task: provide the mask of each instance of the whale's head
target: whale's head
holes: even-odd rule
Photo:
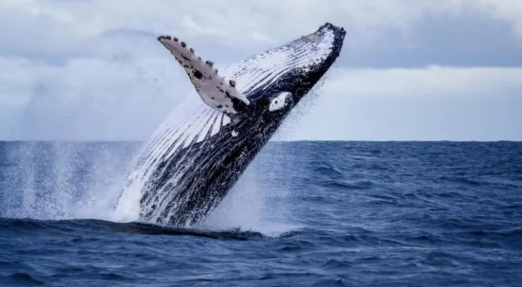
[[[248,98],[256,109],[263,109],[275,114],[287,112],[309,92],[333,64],[340,53],[346,33],[344,29],[327,23],[311,34],[303,36],[286,44],[251,57],[233,68],[236,72],[231,76],[237,84],[237,89]]]
[[[184,69],[201,98],[209,107],[229,115],[246,114],[253,111],[267,110],[276,114],[287,111],[298,102],[307,94],[333,64],[340,53],[346,32],[343,28],[326,23],[313,33],[301,37],[281,46],[253,56],[221,72],[215,67],[213,61],[206,61],[196,55],[195,51],[184,42],[173,36],[161,36],[157,38],[172,54]]]

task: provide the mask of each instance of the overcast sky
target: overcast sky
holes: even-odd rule
[[[217,67],[223,67],[271,47],[282,44],[313,31],[327,21],[344,27],[348,31],[344,49],[335,67],[331,69],[320,88],[303,103],[278,135],[278,139],[337,140],[522,140],[522,0],[341,0],[181,1],[159,0],[0,0],[0,135],[0,139],[77,140],[145,140],[167,114],[187,96],[197,96],[183,71],[156,40],[159,34],[171,34],[186,40],[202,57],[214,60]]]

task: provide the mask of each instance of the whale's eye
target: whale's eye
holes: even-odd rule
[[[283,92],[272,98],[272,99],[270,103],[269,110],[270,111],[277,111],[282,109],[286,107],[288,103],[290,103],[292,99],[292,94],[288,92]]]

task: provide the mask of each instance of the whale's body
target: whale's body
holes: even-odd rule
[[[211,61],[203,62],[187,45],[174,37],[164,36],[157,38],[175,57],[185,69],[201,98],[192,97],[183,104],[179,105],[156,131],[144,150],[120,199],[120,208],[126,209],[121,200],[133,193],[140,201],[140,220],[153,223],[180,226],[189,226],[199,221],[218,205],[243,172],[274,133],[291,110],[312,88],[335,61],[341,50],[345,34],[344,29],[326,23],[312,34],[300,38],[285,45],[254,56],[223,72],[215,70]]]

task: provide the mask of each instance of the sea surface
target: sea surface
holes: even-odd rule
[[[2,142],[0,146],[0,286],[339,286],[522,286],[522,143],[506,142],[485,143],[427,142],[270,142],[217,210],[204,222],[190,229],[158,227],[142,222],[127,222],[113,210],[141,144],[124,142]]]

